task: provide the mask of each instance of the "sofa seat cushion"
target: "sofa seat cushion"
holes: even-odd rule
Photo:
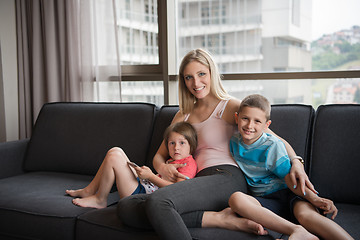
[[[78,221],[76,225],[76,240],[101,239],[113,240],[122,239],[129,239],[134,240],[139,239],[160,240],[155,232],[146,230],[130,228],[122,224],[117,216],[116,211],[116,204],[107,208],[103,209],[96,210],[82,215],[78,217]]]
[[[359,229],[360,225],[360,205],[355,204],[335,203],[335,207],[336,206],[338,210],[338,214],[335,219],[334,221],[338,223],[341,226],[355,239],[360,239],[360,233]]]
[[[86,213],[80,216],[76,225],[76,239],[80,240],[95,239],[103,239],[112,240],[123,239],[136,240],[151,239],[158,240],[160,239],[155,232],[147,230],[137,229],[128,227],[122,224],[118,218],[116,212],[116,206],[110,206],[110,207]],[[259,239],[263,240],[279,238],[281,235],[271,231],[269,236],[258,236],[251,234],[223,229],[213,228],[190,228],[189,230],[194,240],[195,239],[217,240],[222,239]]]
[[[48,172],[33,172],[0,180],[0,216],[1,214],[0,232],[8,235],[20,237],[33,237],[39,239],[73,239],[75,227],[76,217],[86,212],[93,211],[93,209],[78,207],[72,204],[71,197],[65,195],[65,190],[81,188],[85,187],[91,180],[93,176]],[[117,202],[119,198],[117,192],[110,193],[109,204]]]

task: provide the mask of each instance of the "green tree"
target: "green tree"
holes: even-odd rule
[[[348,62],[354,61],[356,60],[360,60],[360,43],[355,44],[351,45],[351,44],[347,42],[342,42],[344,43],[339,43],[335,45],[340,49],[341,54],[334,53],[334,49],[329,46],[322,47],[323,51],[323,52],[317,55],[313,56],[312,61],[312,69],[315,70],[332,70]]]

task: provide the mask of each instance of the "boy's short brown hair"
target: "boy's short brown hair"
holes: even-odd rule
[[[266,119],[267,121],[270,120],[270,116],[271,108],[270,101],[269,103],[268,99],[261,95],[257,94],[252,94],[254,95],[250,95],[244,98],[241,103],[239,109],[239,113],[241,112],[244,107],[251,107],[258,108],[265,112]]]
[[[180,134],[184,136],[187,141],[189,142],[190,148],[190,154],[194,154],[192,153],[196,150],[198,142],[197,139],[197,135],[196,131],[193,126],[189,123],[185,122],[176,122],[178,123],[171,124],[165,131],[164,135],[164,139],[167,150],[168,150],[168,142],[169,136],[171,132],[175,132]]]

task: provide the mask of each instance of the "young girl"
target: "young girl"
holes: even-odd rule
[[[197,136],[195,130],[190,123],[183,122],[179,122],[169,126],[164,133],[164,141],[168,150],[171,159],[166,162],[169,164],[173,164],[185,178],[180,176],[176,179],[172,181],[168,181],[153,173],[148,167],[144,166],[140,167],[130,161],[122,149],[115,147],[109,150],[104,159],[96,175],[90,184],[86,188],[75,190],[66,190],[67,194],[73,197],[79,197],[72,200],[74,204],[82,207],[103,208],[107,207],[107,198],[116,178],[116,184],[118,192],[121,198],[135,194],[146,193],[150,193],[162,187],[187,179],[192,178],[196,175],[197,166],[195,161],[191,155],[197,147]]]

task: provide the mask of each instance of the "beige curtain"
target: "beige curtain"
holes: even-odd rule
[[[119,80],[117,93],[121,99],[119,55],[115,54],[115,59],[112,64],[99,61],[99,44],[113,45],[114,50],[118,49],[118,43],[117,39],[115,1],[107,0],[96,1],[92,0],[16,0],[19,80],[19,97],[20,139],[31,137],[31,130],[39,112],[44,103],[52,102],[85,101],[101,101],[98,92],[102,82],[106,80],[106,69],[110,69],[113,75],[118,76]],[[108,23],[112,21],[110,32],[105,39],[99,35],[99,29],[110,29],[101,24]],[[98,10],[97,4],[102,4]],[[103,19],[105,16],[111,20]],[[102,41],[98,42],[100,36]]]

